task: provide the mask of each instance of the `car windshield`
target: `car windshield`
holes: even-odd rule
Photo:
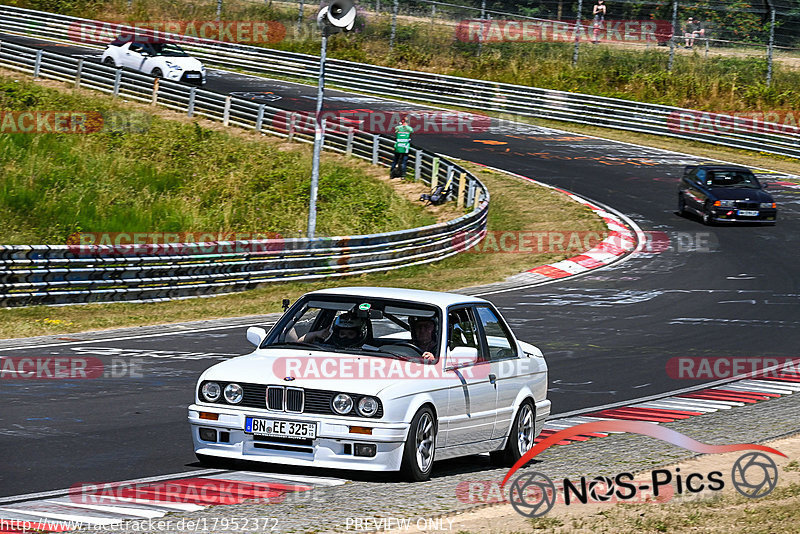
[[[437,308],[421,304],[375,298],[323,295],[311,295],[296,303],[281,319],[261,348],[293,346],[323,350],[421,361],[425,352],[433,355],[434,361],[438,360],[441,322]]]
[[[706,184],[715,187],[732,187],[753,188],[757,189],[760,188],[760,184],[752,173],[746,171],[729,170],[725,171],[712,171],[708,173]]]
[[[153,55],[157,56],[176,57],[188,57],[188,55],[179,45],[172,43],[154,43],[151,45],[153,50]]]

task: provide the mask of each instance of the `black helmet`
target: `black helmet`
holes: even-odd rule
[[[333,325],[332,338],[332,342],[337,345],[344,347],[350,347],[361,346],[366,340],[368,331],[367,326],[366,319],[354,315],[350,313],[345,313],[336,317]],[[354,334],[344,334],[344,330],[354,332]]]

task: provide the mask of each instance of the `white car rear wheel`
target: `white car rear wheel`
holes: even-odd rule
[[[535,436],[535,416],[533,406],[530,400],[525,400],[520,406],[510,431],[507,441],[506,447],[500,451],[495,451],[490,454],[492,462],[497,465],[506,466],[511,466],[533,447]]]

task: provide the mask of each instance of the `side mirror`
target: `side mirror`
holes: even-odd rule
[[[266,330],[260,327],[250,327],[247,329],[246,336],[247,340],[252,344],[258,348],[267,336]]]
[[[458,346],[448,350],[447,355],[447,368],[451,369],[463,367],[475,364],[478,360],[478,349],[473,347]]]
[[[767,182],[762,182],[761,185],[762,189],[767,189],[769,185],[769,183]]]

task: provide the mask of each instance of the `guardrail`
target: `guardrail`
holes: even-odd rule
[[[329,82],[341,88],[363,93],[470,108],[515,116],[536,117],[696,141],[714,145],[800,158],[800,134],[793,132],[769,131],[776,128],[748,131],[741,122],[711,114],[711,120],[722,120],[710,131],[681,132],[680,114],[697,117],[702,111],[575,93],[390,68],[340,60],[328,59],[326,75]],[[209,65],[271,75],[303,82],[316,82],[319,59],[315,56],[244,45],[205,40],[199,43],[185,44],[186,48]],[[91,44],[74,42],[81,22],[92,25],[100,22],[0,5],[0,24],[6,31],[86,46]],[[107,44],[97,42],[95,48]]]
[[[484,185],[465,169],[435,154],[414,148],[408,161],[416,179],[432,186],[453,178],[457,192],[451,197],[459,207],[473,207],[471,212],[452,221],[419,228],[372,235],[149,245],[0,245],[0,307],[42,304],[59,304],[127,300],[155,300],[181,298],[248,289],[267,282],[310,280],[388,270],[440,260],[472,246],[480,240],[488,222],[489,194]],[[0,42],[0,66],[143,102],[156,104],[178,111],[222,121],[227,126],[236,126],[312,144],[314,127],[303,124],[309,117],[189,86],[12,43]],[[322,148],[386,165],[392,157],[394,140],[338,124],[327,124]]]

